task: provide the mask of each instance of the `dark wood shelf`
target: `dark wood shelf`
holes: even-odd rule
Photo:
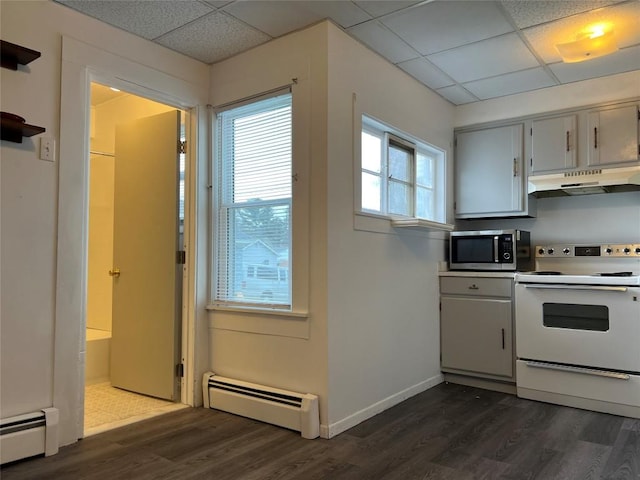
[[[41,53],[37,51],[18,45],[2,40],[0,40],[1,46],[0,52],[1,62],[1,67],[13,70],[17,70],[19,64],[21,65],[25,65],[40,57]]]
[[[0,134],[1,140],[5,140],[17,143],[23,143],[23,137],[30,137],[45,132],[46,128],[24,123],[16,119],[1,117],[1,123]]]

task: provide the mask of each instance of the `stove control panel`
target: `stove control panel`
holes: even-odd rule
[[[640,258],[640,244],[608,244],[582,245],[561,244],[557,245],[541,245],[535,247],[535,254],[537,258],[546,257],[552,257],[556,258],[567,257],[633,257]]]

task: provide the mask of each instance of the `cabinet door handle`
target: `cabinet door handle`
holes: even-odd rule
[[[597,127],[594,127],[594,148],[597,149],[598,147],[598,131]]]
[[[568,131],[566,131],[566,152],[569,152],[570,150],[570,132]]]
[[[501,329],[502,341],[502,348],[504,351],[505,347],[505,329],[503,328]]]
[[[517,177],[518,171],[517,158],[514,158],[513,161],[513,177]]]
[[[475,284],[473,284],[469,286],[468,289],[473,290],[479,290],[479,287]]]

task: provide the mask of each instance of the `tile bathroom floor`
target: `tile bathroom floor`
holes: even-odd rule
[[[85,390],[84,437],[99,433],[168,412],[188,407],[182,404],[141,395],[112,387],[110,382],[86,385]]]

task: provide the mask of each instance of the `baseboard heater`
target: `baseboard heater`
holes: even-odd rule
[[[318,396],[310,394],[303,394],[242,381],[216,375],[211,372],[206,372],[203,378],[203,397],[205,407],[216,409],[251,418],[301,432],[302,437],[312,439],[319,436],[319,417]]]
[[[58,422],[59,416],[57,408],[47,408],[36,412],[21,415],[0,420],[0,464],[6,463],[41,454],[48,456],[58,453]]]

